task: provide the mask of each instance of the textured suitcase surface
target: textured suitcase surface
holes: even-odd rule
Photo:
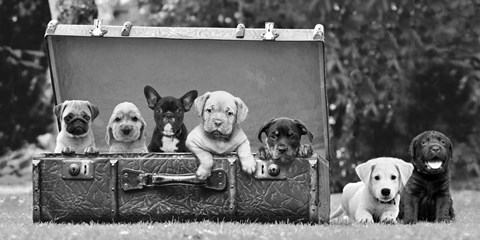
[[[298,222],[327,222],[329,213],[329,178],[328,163],[330,159],[325,81],[323,29],[247,29],[243,32],[224,28],[188,28],[140,27],[64,25],[52,20],[46,31],[45,38],[56,103],[74,99],[87,100],[99,106],[100,114],[91,125],[100,155],[80,155],[44,154],[33,159],[34,209],[34,221],[53,221],[57,222],[86,221],[116,222],[121,221],[163,221],[171,219],[186,220],[210,219],[215,220],[243,220],[267,222],[283,221]],[[161,96],[180,96],[194,88],[201,94],[208,91],[226,90],[241,98],[249,108],[247,119],[240,125],[248,137],[254,152],[262,144],[257,140],[257,132],[262,123],[273,117],[285,116],[302,120],[315,137],[311,144],[318,157],[295,160],[291,166],[280,166],[280,175],[270,176],[270,162],[258,161],[256,176],[243,173],[235,155],[217,157],[215,161],[215,175],[204,184],[191,178],[199,162],[190,154],[106,154],[105,130],[111,113],[116,104],[126,101],[134,103],[140,110],[147,123],[147,144],[155,126],[152,112],[148,107],[142,90],[146,84],[156,88]],[[189,131],[201,122],[194,110],[185,114],[184,122]]]
[[[60,154],[47,154],[35,157],[33,170],[34,188],[34,221],[76,222],[83,221],[118,222],[185,220],[235,220],[269,222],[281,221],[298,222],[321,222],[329,219],[325,212],[329,205],[324,199],[329,196],[329,191],[319,184],[323,178],[328,178],[328,162],[317,158],[297,159],[287,168],[280,168],[280,179],[260,179],[261,174],[253,177],[242,172],[235,155],[216,157],[212,175],[206,184],[183,179],[193,174],[197,167],[197,160],[190,154],[101,154],[97,156],[64,156]],[[161,180],[155,184],[148,176],[160,176]],[[260,170],[263,162],[258,160]]]

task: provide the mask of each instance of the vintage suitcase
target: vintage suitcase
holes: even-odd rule
[[[99,20],[93,25],[65,25],[50,21],[45,36],[56,103],[71,99],[87,100],[99,106],[100,114],[92,126],[100,153],[72,154],[46,153],[33,157],[33,221],[76,222],[124,222],[177,220],[184,221],[208,219],[212,220],[266,222],[302,222],[323,223],[329,221],[329,164],[330,160],[325,78],[323,26],[318,25],[313,29],[274,29],[272,23],[267,23],[265,29],[245,29],[241,24],[237,29],[209,28],[132,27],[130,23],[120,26],[102,26]],[[215,157],[212,176],[206,181],[198,181],[194,175],[199,161],[190,153],[169,154],[163,153],[127,154],[108,154],[104,136],[107,122],[116,104],[126,101],[132,102],[139,107],[148,125],[148,143],[154,128],[153,113],[148,107],[143,94],[143,87],[148,84],[155,87],[162,96],[170,95],[178,97],[194,88],[201,94],[207,91],[226,90],[242,98],[249,108],[249,114],[241,126],[249,138],[254,152],[262,144],[255,138],[262,123],[271,118],[283,116],[300,119],[307,125],[315,137],[312,144],[315,154],[309,158],[297,158],[290,166],[276,165],[269,161],[257,160],[257,171],[253,176],[242,172],[238,158],[234,153]],[[189,131],[201,122],[199,117],[192,111],[185,114],[185,123]]]

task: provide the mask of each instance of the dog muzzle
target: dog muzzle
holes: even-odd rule
[[[74,135],[78,136],[87,133],[88,129],[88,122],[81,118],[74,118],[67,124],[66,131],[71,134]]]

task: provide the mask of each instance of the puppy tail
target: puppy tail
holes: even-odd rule
[[[342,207],[342,205],[340,205],[336,211],[330,215],[330,219],[336,218],[340,216],[344,213],[344,211]]]

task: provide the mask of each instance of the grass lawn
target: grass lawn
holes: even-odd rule
[[[209,222],[179,223],[174,222],[156,223],[121,224],[53,224],[49,223],[33,224],[32,219],[32,196],[27,188],[20,188],[10,187],[6,189],[0,187],[0,240],[13,239],[133,239],[137,240],[146,239],[191,239],[195,240],[212,239],[273,239],[277,240],[286,239],[340,239],[344,240],[355,239],[449,239],[480,239],[480,191],[460,191],[454,192],[454,205],[457,217],[456,222],[448,224],[442,223],[421,223],[414,225],[384,225],[380,224],[366,225],[353,224],[342,221],[334,221],[330,225],[286,224],[267,224],[220,222],[221,223]],[[332,208],[336,209],[340,195],[336,194],[332,196]]]

